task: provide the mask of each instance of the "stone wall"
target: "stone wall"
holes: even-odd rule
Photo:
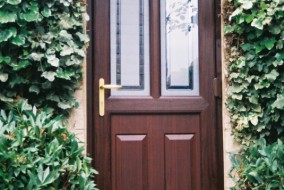
[[[226,108],[225,101],[226,103],[227,96],[227,92],[228,86],[226,78],[228,73],[227,72],[227,67],[225,59],[225,40],[223,30],[224,24],[223,17],[222,20],[222,35],[221,33],[222,39],[222,90],[222,98],[223,102],[222,107],[223,114],[222,112],[223,120],[223,145],[224,165],[224,188],[225,190],[229,190],[233,185],[233,181],[229,178],[228,174],[230,170],[231,166],[230,157],[229,153],[235,151],[238,149],[238,145],[234,143],[231,127],[229,114]],[[228,0],[221,0],[221,5],[222,5]],[[223,15],[223,9],[222,7],[222,11],[221,15]]]

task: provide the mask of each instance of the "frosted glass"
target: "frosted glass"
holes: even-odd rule
[[[187,1],[189,0],[161,0],[161,37],[162,35],[161,45],[162,83],[162,95],[181,96],[191,95],[192,96],[199,95],[199,56],[198,33],[198,4],[197,0]]]
[[[149,19],[148,0],[111,0],[111,83],[116,84],[120,84],[124,87],[119,90],[111,91],[112,95],[134,96],[139,95],[149,95],[149,23]]]

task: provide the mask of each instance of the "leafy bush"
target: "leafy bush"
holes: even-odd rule
[[[244,145],[247,145],[263,136],[270,142],[274,142],[279,137],[283,136],[284,118],[284,88],[283,84],[284,78],[284,43],[283,39],[284,33],[284,13],[283,11],[284,1],[242,0],[232,0],[225,6],[227,14],[225,31],[227,40],[228,69],[229,73],[228,79],[230,86],[228,94],[229,98],[227,103],[231,116],[234,127],[234,135],[237,141]]]
[[[73,189],[88,190],[96,189],[92,178],[96,171],[91,168],[91,159],[82,155],[84,147],[79,147],[78,140],[67,129],[63,121],[68,118],[70,110],[78,105],[73,95],[80,83],[82,76],[81,66],[84,59],[88,37],[84,31],[83,21],[86,15],[84,0],[1,0],[0,5],[0,106],[1,111],[0,120],[0,189],[29,189],[66,190]],[[28,105],[25,100],[16,106],[6,107],[7,103],[15,103],[25,97],[31,105],[35,105],[39,110]]]
[[[45,110],[41,111],[28,105],[26,101],[22,101],[16,106],[11,106],[9,112],[1,110],[0,123],[0,190],[7,190],[24,189],[32,190],[36,189],[55,190],[65,190],[69,189],[74,190],[92,190],[96,189],[92,178],[96,171],[91,168],[91,159],[82,154],[84,148],[79,146],[78,141],[73,134],[70,133],[62,122],[60,117],[53,118],[52,114]]]
[[[232,156],[234,176],[232,175],[236,182],[234,190],[249,190],[253,189],[266,190],[275,190],[284,189],[284,166],[283,155],[284,148],[281,140],[284,136],[284,72],[284,13],[283,11],[284,1],[275,0],[271,1],[259,0],[229,0],[224,6],[225,19],[226,49],[226,59],[228,66],[228,81],[229,85],[227,105],[232,123],[234,137],[240,144],[241,151]]]
[[[257,144],[250,147],[246,150],[238,155],[234,155],[232,158],[233,169],[233,173],[238,174],[235,176],[236,184],[233,190],[284,190],[284,147],[283,142],[279,138],[277,142],[271,144],[267,144],[264,138],[259,139]]]
[[[80,84],[80,80],[82,76],[81,65],[85,55],[86,44],[88,41],[88,37],[84,32],[83,19],[86,11],[84,1],[80,0],[2,0],[0,3],[0,90],[0,108],[1,102],[12,102],[15,98],[20,97],[28,99],[30,104],[40,107],[48,107],[53,108],[56,112],[67,116],[70,109],[78,105],[72,94]]]

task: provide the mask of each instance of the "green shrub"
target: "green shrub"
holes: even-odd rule
[[[11,102],[18,97],[22,97],[28,99],[29,103],[38,107],[46,107],[53,108],[55,112],[67,116],[71,108],[76,107],[78,104],[73,95],[76,89],[80,84],[82,73],[81,66],[85,56],[86,45],[88,38],[84,31],[84,18],[86,14],[84,1],[79,0],[2,0],[0,2],[0,102],[1,109],[1,102]]]
[[[233,155],[231,160],[233,165],[232,174],[236,174],[238,175],[232,176],[235,180],[236,184],[233,190],[284,190],[284,147],[283,143],[279,138],[277,142],[271,144],[267,144],[264,138],[259,139],[257,144],[250,147],[246,150],[241,152],[237,155]]]
[[[78,141],[75,136],[68,131],[66,126],[62,122],[62,120],[59,116],[54,118],[48,110],[38,110],[34,107],[32,108],[26,101],[22,101],[16,106],[10,106],[10,112],[1,110],[0,123],[0,190],[7,190],[25,189],[30,190],[40,189],[49,190],[96,190],[92,177],[97,172],[91,168],[91,159],[83,155],[84,148],[79,146]]]
[[[228,76],[228,81],[230,85],[228,92],[229,97],[227,103],[228,108],[231,114],[231,118],[234,128],[234,133],[235,139],[243,145],[247,145],[263,136],[270,142],[274,142],[279,137],[284,136],[284,117],[282,117],[284,113],[284,87],[283,83],[284,79],[284,43],[283,39],[284,35],[284,13],[283,11],[284,1],[244,0],[231,0],[225,7],[227,13],[225,32],[228,44],[227,50]]]
[[[276,0],[269,1],[265,0],[229,0],[224,4],[225,24],[224,32],[226,36],[226,62],[228,66],[228,75],[227,79],[229,84],[227,106],[231,117],[233,135],[235,139],[240,145],[240,151],[236,154],[232,155],[233,169],[232,175],[236,181],[235,190],[250,190],[254,189],[261,190],[277,190],[284,189],[284,169],[283,152],[284,148],[280,139],[284,138],[284,74],[284,14],[283,9],[284,5],[284,1]]]

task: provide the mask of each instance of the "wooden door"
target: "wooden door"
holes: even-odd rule
[[[215,11],[216,3],[212,0],[195,0],[196,5],[187,5],[183,4],[192,1],[169,0],[88,0],[88,9],[91,19],[88,26],[91,37],[91,45],[89,49],[87,74],[88,80],[88,95],[87,99],[88,115],[88,151],[94,159],[94,165],[100,174],[95,178],[100,190],[223,190],[222,143],[221,129],[218,124],[221,120],[216,97],[214,95],[214,87],[213,82],[219,67],[217,62],[218,52],[216,48],[216,19]],[[99,116],[99,81],[102,77],[107,84],[114,83],[121,83],[123,89],[116,91],[105,90],[105,116]],[[181,35],[184,26],[191,27],[184,32],[195,30],[197,36],[186,37],[189,45],[176,45],[177,38],[169,36],[172,29],[177,28],[181,29],[177,35]],[[179,11],[175,11],[177,6],[191,7],[190,19],[199,25],[179,25],[168,15],[175,14],[177,19],[188,20],[178,13],[184,11],[178,7]],[[191,54],[196,54],[197,58],[191,64],[197,64],[193,70],[191,66],[189,68],[177,70],[172,69],[185,60],[195,59]],[[179,79],[186,75],[187,86]],[[188,48],[189,53],[184,53],[184,47]],[[167,26],[169,19],[173,26]],[[194,18],[193,11],[198,11]],[[167,19],[163,26],[163,19]],[[133,73],[137,73],[136,79]],[[182,39],[179,44],[183,44]]]

